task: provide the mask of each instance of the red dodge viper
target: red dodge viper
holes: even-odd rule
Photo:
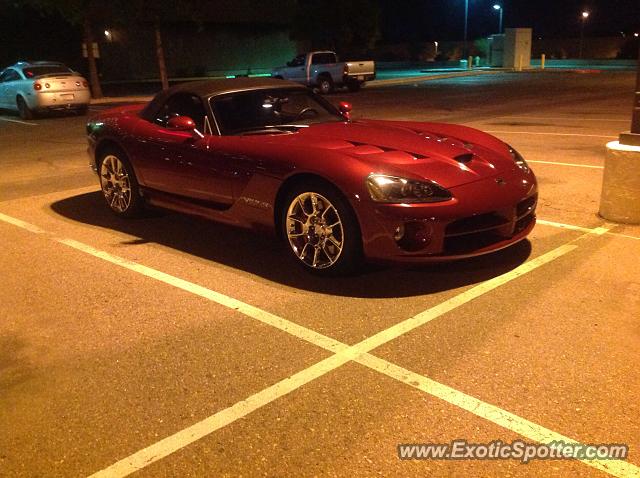
[[[275,79],[245,78],[191,82],[162,91],[148,104],[115,108],[92,118],[87,125],[91,167],[97,172],[106,203],[115,214],[129,218],[140,213],[146,204],[197,215],[236,226],[276,232],[298,263],[318,273],[345,273],[362,261],[421,262],[458,259],[496,251],[524,239],[534,227],[537,198],[537,179],[521,155],[515,149],[489,134],[464,126],[438,123],[350,119],[350,105],[342,102],[338,108],[299,84]]]

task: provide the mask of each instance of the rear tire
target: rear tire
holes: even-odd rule
[[[356,216],[346,199],[332,186],[321,181],[308,181],[295,186],[287,193],[281,212],[281,221],[282,235],[289,251],[297,263],[310,272],[321,275],[343,275],[353,273],[362,262],[362,246],[361,235]]]
[[[144,201],[140,194],[139,185],[133,169],[125,153],[119,149],[111,148],[101,153],[98,163],[98,170],[100,179],[100,183],[104,198],[111,211],[118,216],[130,218],[141,216],[144,210]]]
[[[19,114],[21,118],[25,120],[29,120],[34,118],[34,114],[33,110],[31,110],[22,96],[18,96],[16,101]]]
[[[346,86],[350,92],[356,92],[360,90],[362,85],[362,83],[356,80],[357,81],[351,81],[347,82]]]

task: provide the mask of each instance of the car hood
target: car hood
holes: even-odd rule
[[[515,164],[505,143],[492,136],[477,130],[463,126],[437,123],[425,123],[362,120],[358,121],[315,124],[300,130],[298,134],[277,136],[285,143],[290,142],[308,147],[330,150],[370,164],[372,172],[401,175],[406,177],[432,180],[448,188],[470,183],[514,170]]]

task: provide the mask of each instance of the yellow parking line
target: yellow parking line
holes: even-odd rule
[[[576,249],[576,245],[566,244],[519,266],[511,271],[477,285],[427,310],[374,335],[353,346],[348,345],[233,298],[171,275],[97,249],[75,240],[53,237],[56,242],[156,280],[205,298],[274,327],[334,353],[335,354],[213,415],[126,457],[96,473],[91,477],[125,477],[173,453],[293,391],[349,362],[354,361],[457,406],[474,414],[533,440],[545,443],[557,437],[567,442],[577,442],[520,417],[442,384],[404,369],[399,366],[369,354],[372,350],[413,330],[463,305]],[[582,460],[586,464],[602,470],[614,476],[640,476],[640,468],[627,462],[612,460],[601,462],[594,460]],[[47,233],[38,227],[0,213],[1,220],[37,234]],[[601,234],[607,231],[606,227],[591,229],[571,243],[589,234]]]

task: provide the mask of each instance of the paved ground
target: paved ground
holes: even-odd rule
[[[638,401],[640,350],[640,227],[609,225],[597,216],[605,144],[628,126],[634,77],[627,73],[507,73],[371,89],[330,98],[352,100],[355,116],[452,121],[482,128],[510,142],[529,159],[540,181],[539,223],[528,241],[497,254],[453,264],[405,269],[369,267],[355,278],[326,280],[286,267],[285,250],[259,236],[172,213],[134,221],[118,220],[106,211],[86,161],[83,117],[57,117],[24,122],[13,116],[0,116],[0,274],[0,469],[5,476],[81,476],[103,471],[103,476],[124,476],[139,469],[139,476],[419,476],[640,476],[640,406]],[[459,437],[472,443],[571,440],[587,443],[625,443],[631,447],[628,461],[496,461],[398,460],[398,443],[446,443]]]

